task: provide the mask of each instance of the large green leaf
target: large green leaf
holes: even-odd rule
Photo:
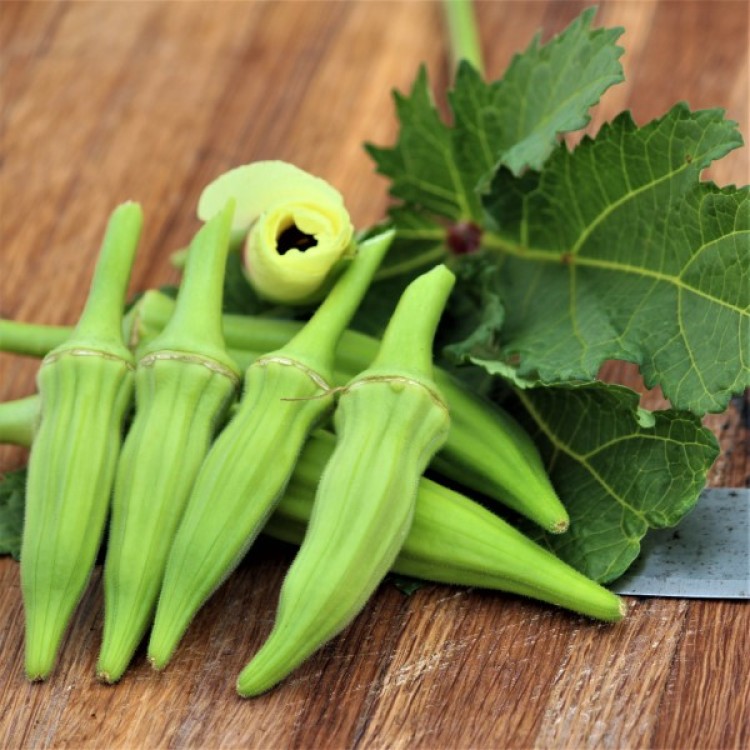
[[[505,305],[505,319],[497,359],[503,362],[516,361],[518,375],[536,377],[546,382],[593,378],[605,359],[621,359],[639,363],[647,386],[659,384],[674,406],[699,413],[724,410],[731,395],[750,385],[750,202],[748,189],[723,188],[699,182],[700,170],[743,142],[733,123],[725,120],[720,109],[693,113],[680,104],[664,117],[639,129],[626,113],[571,152],[560,147],[540,173],[529,173],[520,179],[500,169],[484,202],[496,231],[485,242],[495,250],[497,290]]]
[[[673,410],[648,412],[639,408],[638,394],[621,386],[590,382],[529,389],[517,392],[526,412],[525,424],[542,450],[554,485],[570,515],[570,530],[562,535],[543,534],[529,525],[524,531],[546,544],[563,559],[595,580],[609,582],[620,576],[638,555],[642,538],[649,529],[674,526],[694,506],[705,483],[707,472],[719,452],[715,437],[692,414]]]
[[[459,66],[454,89],[449,96],[453,117],[450,126],[442,119],[433,102],[425,69],[421,70],[408,96],[393,94],[401,127],[397,144],[390,149],[367,145],[380,173],[392,178],[391,193],[416,209],[455,220],[481,220],[482,212],[477,189],[503,163],[517,173],[528,167],[540,168],[552,150],[560,134],[581,128],[588,122],[590,109],[608,87],[623,79],[619,60],[622,50],[614,44],[622,30],[590,29],[594,10],[584,12],[561,34],[543,46],[536,37],[524,53],[515,57],[502,80],[487,83],[466,61]]]

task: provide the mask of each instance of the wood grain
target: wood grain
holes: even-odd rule
[[[22,613],[17,564],[0,559],[0,748],[354,747],[739,748],[750,746],[750,611],[746,603],[632,599],[627,621],[610,627],[508,595],[428,585],[409,598],[385,583],[352,626],[299,669],[280,689],[252,702],[234,696],[234,678],[271,628],[278,588],[293,550],[262,542],[199,614],[168,671],[153,674],[141,651],[120,686],[98,685],[92,675],[102,627],[100,580],[97,570],[64,644],[57,671],[46,685],[28,685],[22,674]],[[439,91],[450,82],[441,16],[436,2],[4,2],[0,7],[2,130],[0,145],[0,315],[35,322],[74,323],[108,213],[117,202],[133,197],[145,206],[146,228],[131,290],[177,281],[168,253],[185,244],[197,226],[192,210],[202,186],[223,169],[259,158],[282,158],[323,176],[340,188],[359,227],[381,218],[388,203],[383,179],[374,174],[361,142],[390,143],[396,130],[389,90],[407,88],[422,61]],[[609,92],[593,114],[592,131],[626,107],[643,123],[684,98],[695,108],[722,105],[748,136],[748,5],[740,0],[612,0],[599,2],[598,24],[624,26],[626,83]],[[498,75],[540,27],[547,36],[563,29],[586,5],[568,1],[498,2],[478,3],[488,73]],[[710,479],[716,487],[749,483],[747,403],[738,398],[726,413],[706,418],[723,447]],[[32,393],[36,362],[0,355],[0,400]],[[724,159],[707,173],[720,183],[747,183],[749,175],[747,146]],[[610,363],[603,374],[638,388],[648,406],[664,405],[659,391],[645,392],[634,368]],[[23,464],[24,450],[0,450],[0,471]]]

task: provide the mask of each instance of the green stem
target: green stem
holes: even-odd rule
[[[36,395],[0,404],[0,444],[13,444],[27,447],[31,445],[35,426],[40,410],[40,398]]]
[[[389,265],[385,268],[380,270],[375,276],[375,281],[380,281],[404,275],[416,269],[426,269],[436,264],[444,262],[448,254],[444,242],[444,232],[440,236],[440,243],[433,248],[420,254],[416,254],[401,262]],[[402,237],[401,232],[398,236]]]
[[[302,328],[278,353],[297,359],[313,369],[324,377],[330,379],[333,369],[337,345],[367,290],[374,274],[391,244],[395,233],[389,230],[361,244],[353,261],[331,290],[309,321]]]
[[[467,60],[480,74],[484,74],[481,47],[472,0],[442,0],[449,33],[453,69],[455,70],[461,60]]]
[[[204,225],[191,242],[186,268],[173,313],[169,318],[163,331],[144,350],[144,354],[160,350],[171,350],[209,357],[226,365],[234,371],[236,367],[226,354],[221,313],[224,278],[234,206],[233,201]]]
[[[68,339],[74,329],[70,327],[39,325],[8,320],[0,320],[0,351],[27,356],[41,358]]]
[[[84,309],[70,338],[61,345],[63,349],[82,347],[94,349],[116,356],[123,356],[124,347],[122,329],[123,308],[142,225],[142,212],[140,206],[134,203],[124,203],[114,210],[108,223],[88,297]]]
[[[368,376],[374,371],[397,372],[419,379],[433,380],[433,361],[432,346],[436,329],[455,281],[455,276],[443,264],[419,277],[409,285],[402,295],[385,331],[377,356],[368,370]]]

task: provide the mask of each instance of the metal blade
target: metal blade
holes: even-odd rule
[[[650,531],[643,539],[639,556],[631,568],[610,587],[618,594],[661,597],[741,599],[750,599],[750,489],[710,488],[703,492],[695,508],[674,528]]]

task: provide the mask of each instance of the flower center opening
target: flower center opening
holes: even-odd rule
[[[276,248],[279,255],[283,255],[291,249],[296,249],[302,252],[317,245],[317,241],[315,237],[300,230],[295,224],[292,224],[280,232],[277,238]]]

